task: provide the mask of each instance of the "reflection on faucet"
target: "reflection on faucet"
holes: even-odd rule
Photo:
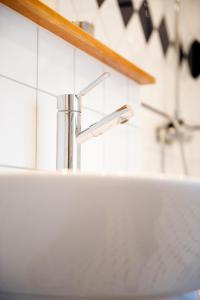
[[[98,122],[93,124],[83,131],[79,133],[77,137],[77,141],[78,143],[82,143],[87,141],[91,139],[92,137],[96,137],[104,133],[109,129],[113,128],[117,125],[126,123],[133,115],[133,111],[131,107],[131,106],[126,104],[107,116],[103,118]]]
[[[89,92],[111,74],[107,73],[108,72],[104,73],[80,92],[77,94],[72,94],[59,96],[57,102],[58,111],[57,114],[57,158],[56,162],[57,166],[57,170],[69,169],[75,171],[80,169],[81,164],[80,160],[81,156],[81,144],[85,142],[93,137],[96,137],[102,134],[109,129],[119,124],[126,123],[133,115],[133,110],[129,105],[125,105],[121,107],[109,115],[104,117],[98,122],[93,124],[85,130],[81,131],[81,98]]]

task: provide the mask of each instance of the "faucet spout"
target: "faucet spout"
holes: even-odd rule
[[[81,144],[89,140],[94,137],[96,137],[103,134],[104,133],[108,130],[120,124],[123,124],[129,121],[129,120],[133,115],[133,111],[131,106],[126,104],[107,116],[103,117],[100,121],[93,124],[86,129],[82,131],[78,134],[76,138],[78,143]]]

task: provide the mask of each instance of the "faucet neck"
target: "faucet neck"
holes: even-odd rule
[[[63,94],[65,95],[58,96],[57,99],[57,108],[58,112],[80,112],[81,114],[81,97],[77,97],[79,96],[75,94]]]
[[[58,96],[57,105],[57,155],[56,166],[57,170],[64,170],[69,169],[75,171],[80,169],[81,163],[81,145],[77,143],[77,138],[76,140],[77,135],[81,132],[81,98],[74,94],[70,94],[66,95]]]

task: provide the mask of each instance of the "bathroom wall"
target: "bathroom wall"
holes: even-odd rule
[[[189,72],[187,60],[184,60],[181,69],[180,94],[181,101],[180,104],[180,109],[183,116],[188,122],[195,124],[200,124],[200,75],[196,80],[189,76]],[[187,9],[188,4],[188,0],[182,0],[183,2],[182,18],[180,20],[180,28],[182,40],[183,48],[184,52],[188,53],[190,46],[191,40],[198,40],[200,43],[200,24],[199,19],[200,5],[200,1],[196,0],[189,1],[191,6]],[[186,144],[186,151],[187,157],[189,161],[189,170],[192,175],[196,176],[200,176],[200,130],[194,133],[191,143]],[[200,61],[200,52],[199,54],[199,63]]]
[[[52,34],[36,25],[0,3],[0,88],[1,92],[0,99],[1,106],[0,113],[0,135],[1,139],[0,156],[0,165],[56,170],[56,95],[77,92],[91,82],[103,72],[108,70],[112,76],[88,94],[83,100],[82,125],[83,129],[113,110],[126,103],[132,104],[135,110],[138,106],[139,94],[139,88],[137,84],[101,63]],[[97,139],[93,139],[82,146],[82,170],[134,171],[137,167],[137,131],[135,118],[127,125],[120,126]]]
[[[166,55],[164,55],[157,29],[153,31],[147,44],[145,39],[138,13],[134,13],[125,28],[117,0],[111,0],[98,1],[94,0],[50,0],[45,2],[71,20],[86,20],[94,23],[96,37],[155,76],[157,80],[157,84],[153,86],[139,86],[124,76],[106,66],[52,34],[41,28],[15,12],[0,4],[0,85],[1,89],[0,132],[1,141],[0,154],[0,165],[7,165],[54,170],[56,154],[56,95],[78,91],[103,72],[108,70],[112,76],[85,97],[83,101],[83,128],[127,102],[132,105],[135,111],[135,116],[129,124],[118,127],[98,138],[92,140],[82,146],[82,166],[83,170],[135,172],[140,171],[150,173],[160,172],[160,147],[155,140],[154,129],[164,120],[137,106],[140,99],[172,114],[174,107],[174,75],[176,57],[174,47],[170,44]],[[200,91],[199,78],[195,80],[190,76],[187,61],[184,60],[181,67],[181,111],[186,120],[200,122],[198,115],[199,106],[197,97]],[[173,0],[149,0],[149,6],[154,28],[158,28],[163,15],[165,15],[170,41],[174,41],[174,19]],[[189,49],[192,40],[199,37],[198,17],[196,16],[199,3],[198,0],[188,1],[184,0],[182,10],[183,15],[191,19],[191,13],[198,22],[186,25],[181,23],[181,37],[185,52]],[[193,140],[186,148],[190,175],[200,175],[198,148],[200,144],[200,134],[196,133]],[[178,145],[166,148],[166,173],[181,174],[182,168]],[[142,4],[141,0],[133,0],[134,8],[137,12]],[[192,9],[188,10],[188,3],[192,4]]]

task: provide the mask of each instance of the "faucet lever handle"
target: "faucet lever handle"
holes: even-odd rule
[[[109,72],[105,72],[101,75],[91,83],[87,86],[81,91],[77,94],[77,97],[80,98],[83,96],[84,96],[99,84],[108,77],[110,76],[110,73]]]

